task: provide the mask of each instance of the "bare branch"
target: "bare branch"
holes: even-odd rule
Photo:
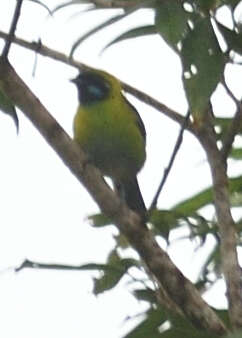
[[[76,177],[79,182],[83,184],[106,215],[112,219],[122,233],[126,236],[130,243],[137,251],[151,272],[157,279],[163,287],[171,299],[182,309],[184,313],[196,327],[221,335],[225,333],[226,329],[223,324],[211,308],[207,305],[191,282],[185,278],[172,262],[166,253],[160,248],[153,235],[146,227],[142,226],[139,216],[132,212],[104,182],[99,171],[92,166],[86,161],[86,157],[78,145],[74,142],[70,138],[40,102],[18,76],[8,62],[4,59],[0,59],[0,71],[4,89],[8,93],[9,97],[23,112],[31,121],[43,136],[50,146],[55,150],[66,165]]]
[[[149,210],[153,210],[156,207],[159,196],[164,186],[170,172],[172,168],[174,161],[182,143],[183,138],[183,134],[189,119],[190,113],[190,111],[187,112],[186,119],[185,119],[180,131],[170,159],[168,166],[165,170],[160,184],[152,202]]]
[[[17,25],[20,15],[23,0],[17,0],[17,1],[13,17],[12,22],[10,28],[9,34],[7,39],[3,50],[2,55],[3,58],[7,58],[10,48],[12,42],[15,35],[15,30],[16,32]]]
[[[40,54],[40,55],[48,57],[54,60],[59,61],[71,66],[75,67],[79,69],[88,68],[86,64],[71,59],[66,55],[57,51],[51,49],[45,46],[40,42],[28,42],[22,39],[14,37],[13,42],[20,46],[33,51]],[[181,125],[184,123],[185,118],[181,115],[164,104],[160,102],[143,92],[121,81],[124,91],[134,96],[141,101],[154,108],[169,118]],[[5,32],[0,31],[0,38],[7,39],[9,34],[3,33]],[[186,129],[191,132],[194,132],[192,124],[188,123]]]

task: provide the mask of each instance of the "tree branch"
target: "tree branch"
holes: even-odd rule
[[[20,17],[21,8],[22,6],[23,0],[17,0],[17,1],[13,17],[9,32],[8,37],[6,40],[6,42],[3,50],[2,55],[3,58],[7,58],[10,48],[12,42],[14,37],[17,26],[18,21]]]
[[[228,180],[227,173],[227,165],[222,153],[218,149],[216,141],[216,135],[214,131],[212,122],[208,118],[202,127],[197,132],[197,136],[206,152],[212,175],[214,194],[214,201],[219,228],[220,235],[222,271],[223,271],[227,287],[228,300],[229,304],[229,314],[232,325],[236,328],[242,328],[242,301],[241,278],[241,271],[238,260],[237,251],[237,237],[235,225],[230,210],[230,201]]]
[[[80,148],[65,132],[48,112],[45,108],[18,76],[7,60],[0,59],[0,73],[4,88],[11,100],[16,104],[39,131],[48,143],[58,154],[65,164],[76,177],[79,182],[83,184],[106,215],[112,219],[121,232],[126,236],[130,243],[137,251],[151,272],[161,284],[171,299],[182,309],[184,313],[196,327],[220,335],[225,333],[226,329],[221,321],[209,306],[204,302],[199,293],[190,281],[185,278],[183,274],[179,271],[171,261],[165,251],[160,248],[151,232],[146,227],[142,226],[139,216],[132,212],[104,182],[99,171],[87,162],[86,157]]]
[[[235,137],[238,133],[242,126],[242,102],[238,100],[237,99],[226,83],[225,78],[223,78],[222,83],[228,95],[234,102],[237,108],[236,112],[229,129],[227,133],[223,143],[223,147],[221,151],[224,160],[226,160],[232,148],[232,147]]]
[[[150,206],[150,210],[152,210],[156,207],[159,196],[164,186],[169,174],[171,170],[177,154],[179,150],[182,143],[183,138],[183,134],[186,127],[186,125],[189,121],[190,111],[187,112],[186,118],[183,125],[182,125],[176,142],[167,168],[165,169],[164,174],[162,178],[161,182]]]
[[[35,52],[43,56],[45,56],[57,61],[59,61],[71,66],[75,67],[79,69],[88,68],[86,64],[71,59],[66,55],[57,51],[51,49],[45,46],[40,42],[29,42],[25,40],[18,38],[14,37],[13,42],[22,47]],[[154,108],[160,112],[164,115],[181,125],[184,123],[185,118],[181,115],[164,104],[160,102],[143,92],[121,81],[124,91],[134,96],[141,101]],[[5,32],[0,31],[0,38],[8,39],[8,34],[4,33]],[[186,129],[191,132],[194,133],[193,127],[191,123],[188,123]]]

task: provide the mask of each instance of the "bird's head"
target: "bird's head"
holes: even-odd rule
[[[116,78],[109,74],[103,71],[95,69],[90,69],[86,70],[82,70],[79,74],[75,79],[71,80],[77,86],[79,99],[80,103],[84,105],[89,105],[106,99],[112,96],[119,95],[121,92],[121,87],[120,83]]]

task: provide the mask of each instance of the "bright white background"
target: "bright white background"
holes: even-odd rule
[[[114,243],[112,236],[117,233],[115,229],[96,230],[92,228],[86,218],[99,210],[83,187],[79,184],[22,113],[18,112],[20,123],[20,132],[17,137],[14,126],[8,116],[0,115],[0,314],[0,336],[7,338],[59,338],[96,337],[119,338],[135,323],[124,324],[125,317],[143,312],[144,305],[137,302],[128,292],[129,286],[122,282],[115,292],[106,293],[98,297],[92,295],[92,274],[83,272],[73,272],[33,270],[24,270],[15,274],[14,269],[26,258],[44,263],[81,264],[92,262],[103,262]],[[153,22],[153,13],[148,11],[141,11],[126,20],[123,24],[116,25],[84,43],[75,54],[75,58],[92,66],[105,69],[130,84],[148,93],[184,115],[187,108],[181,81],[181,69],[179,61],[159,36],[128,41],[112,47],[99,56],[99,51],[114,37],[129,26]],[[11,62],[19,74],[68,133],[72,135],[72,121],[77,105],[76,89],[68,80],[77,74],[75,69],[57,62],[38,56],[36,74],[32,76],[35,54],[15,46],[11,51]],[[72,16],[81,8],[75,6],[57,13],[53,18],[48,17],[45,10],[29,1],[25,1],[16,35],[32,42],[41,38],[43,44],[68,54],[73,41],[95,24],[105,18],[103,11]],[[147,129],[147,162],[139,176],[140,183],[147,205],[150,203],[169,160],[179,129],[177,125],[149,107],[129,97],[138,109]],[[159,207],[167,208],[207,186],[211,183],[205,156],[198,143],[191,135],[185,133],[184,143],[159,201]],[[197,255],[188,241],[180,241],[171,246],[169,253],[185,275],[194,280],[199,272],[199,263],[205,259],[206,254]],[[8,31],[15,4],[14,0],[0,1],[0,30]],[[232,103],[227,99],[220,107],[220,112],[225,113]],[[219,306],[226,304],[223,297],[214,301],[214,297],[209,300]],[[61,1],[51,0],[52,7]],[[208,245],[207,250],[213,245],[212,241]]]

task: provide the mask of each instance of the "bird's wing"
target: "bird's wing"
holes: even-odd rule
[[[142,135],[145,141],[146,141],[146,132],[144,124],[137,110],[125,97],[125,96],[122,95],[124,100],[128,106],[132,109],[133,112],[135,113],[138,127],[139,128]]]

